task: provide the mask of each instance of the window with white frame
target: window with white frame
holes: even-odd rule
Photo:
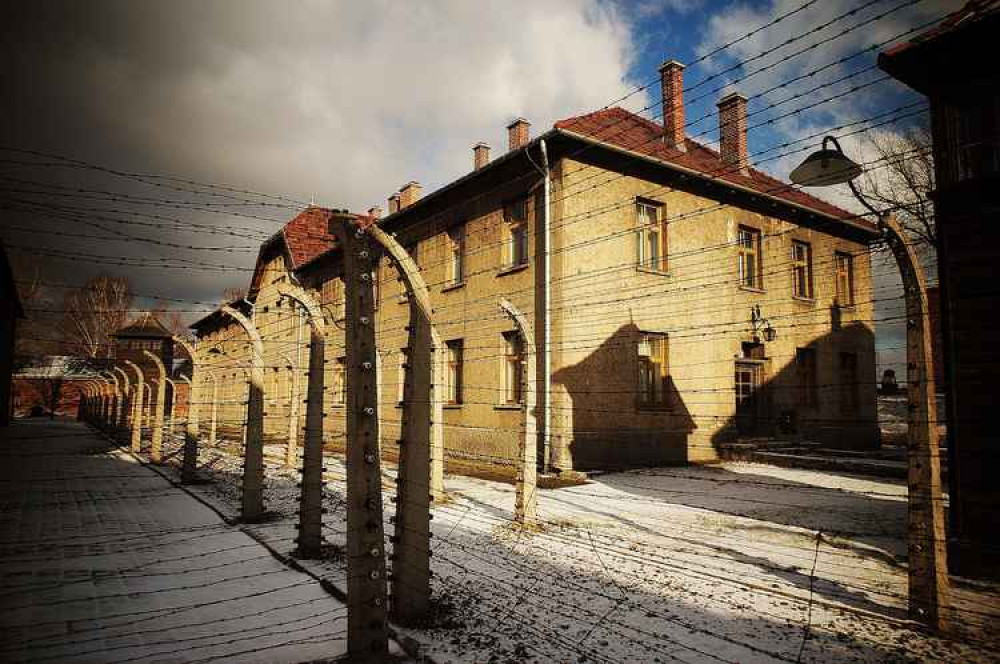
[[[523,381],[524,345],[520,334],[516,332],[507,332],[503,334],[504,340],[504,403],[512,405],[522,403],[523,397]]]
[[[760,230],[744,226],[740,226],[738,230],[738,277],[740,286],[758,289],[763,288],[762,277],[762,247]]]
[[[657,333],[642,333],[637,344],[637,362],[638,366],[637,401],[639,406],[645,408],[665,408],[669,406],[669,397],[668,392],[669,384],[668,339],[667,334]]]
[[[333,398],[334,404],[343,405],[346,401],[346,357],[341,357],[337,358],[334,364],[333,371]]]
[[[836,303],[841,306],[849,306],[854,304],[854,295],[853,258],[849,253],[837,252],[835,256]]]
[[[812,251],[810,244],[800,241],[792,241],[792,261],[793,295],[798,298],[813,299]]]
[[[647,269],[659,271],[667,271],[667,233],[666,224],[663,218],[663,205],[646,201],[636,201],[636,221],[638,254],[637,255],[638,266]]]
[[[447,365],[445,391],[447,404],[462,404],[464,348],[463,340],[459,339],[446,342],[447,350]]]
[[[404,348],[399,350],[397,368],[397,402],[400,404],[404,403],[405,397],[405,388],[408,358],[408,350]]]
[[[527,264],[528,260],[528,199],[524,198],[504,205],[503,240],[503,254],[502,258],[503,268],[509,268]]]
[[[446,285],[456,285],[463,282],[465,277],[465,227],[464,224],[449,229],[447,233],[447,264]]]

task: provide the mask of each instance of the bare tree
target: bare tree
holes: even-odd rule
[[[229,287],[223,290],[223,303],[229,303],[235,300],[241,299],[245,297],[247,293],[246,289],[239,287]]]
[[[61,352],[62,346],[61,338],[53,337],[52,330],[57,326],[52,323],[59,321],[55,311],[56,306],[52,288],[42,280],[43,270],[38,261],[21,253],[12,253],[10,257],[12,270],[17,283],[18,294],[26,319],[18,324],[15,345],[15,355],[22,358],[31,356],[36,357],[48,354]]]
[[[88,280],[82,288],[69,292],[64,299],[64,316],[62,330],[64,338],[68,345],[76,354],[91,358],[110,357],[111,347],[110,335],[127,323],[129,309],[132,299],[129,283],[125,278],[103,276],[99,276]]]
[[[175,310],[172,310],[161,304],[151,311],[151,315],[161,321],[166,328],[175,336],[187,339],[193,338],[190,330],[181,313]]]
[[[911,239],[931,249],[937,249],[937,238],[933,205],[929,196],[935,185],[931,135],[927,127],[917,126],[898,132],[880,132],[868,134],[867,148],[873,151],[873,158],[883,160],[885,167],[866,171],[858,183],[863,194],[879,209],[891,209]]]

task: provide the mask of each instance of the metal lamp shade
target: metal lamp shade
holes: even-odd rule
[[[801,186],[816,187],[847,183],[861,175],[862,168],[843,153],[837,140],[833,136],[828,136],[823,139],[821,149],[811,154],[796,168],[789,174],[792,182]],[[826,147],[828,143],[832,144],[833,148]]]
[[[811,154],[796,168],[790,174],[790,178],[793,183],[803,186],[816,187],[847,183],[861,175],[862,169],[859,165],[838,150],[822,149]]]

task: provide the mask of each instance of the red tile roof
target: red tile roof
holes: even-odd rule
[[[335,239],[329,232],[329,222],[332,213],[329,209],[317,207],[308,207],[285,225],[281,231],[291,259],[291,269],[294,270],[333,247]]]
[[[721,160],[720,154],[691,139],[687,139],[685,153],[668,147],[662,141],[663,127],[653,122],[619,107],[607,109],[559,121],[555,125],[556,129],[576,133],[610,145],[653,158],[808,208],[820,213],[874,228],[873,224],[838,207],[799,190],[754,168],[750,168],[747,176],[735,171]]]

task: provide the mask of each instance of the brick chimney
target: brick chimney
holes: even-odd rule
[[[744,175],[748,174],[747,131],[747,98],[739,93],[733,92],[723,97],[717,104],[719,111],[720,151],[722,159],[728,168],[738,171]]]
[[[374,206],[368,209],[368,215],[375,219],[379,219],[382,215],[382,208],[378,206]]]
[[[483,142],[479,142],[473,146],[474,158],[474,169],[478,170],[485,166],[489,163],[490,148],[489,145]]]
[[[400,210],[400,193],[395,193],[388,198],[388,212],[390,215]]]
[[[411,181],[401,188],[399,196],[400,209],[404,209],[417,201],[420,197],[421,191],[421,187],[419,183],[415,181]]]
[[[520,148],[527,144],[530,139],[530,123],[521,116],[507,126],[508,134],[508,150],[514,150]]]
[[[685,126],[683,96],[683,71],[685,66],[676,60],[670,60],[660,65],[663,122],[664,126],[664,142],[667,147],[682,151],[686,151],[685,138]]]

